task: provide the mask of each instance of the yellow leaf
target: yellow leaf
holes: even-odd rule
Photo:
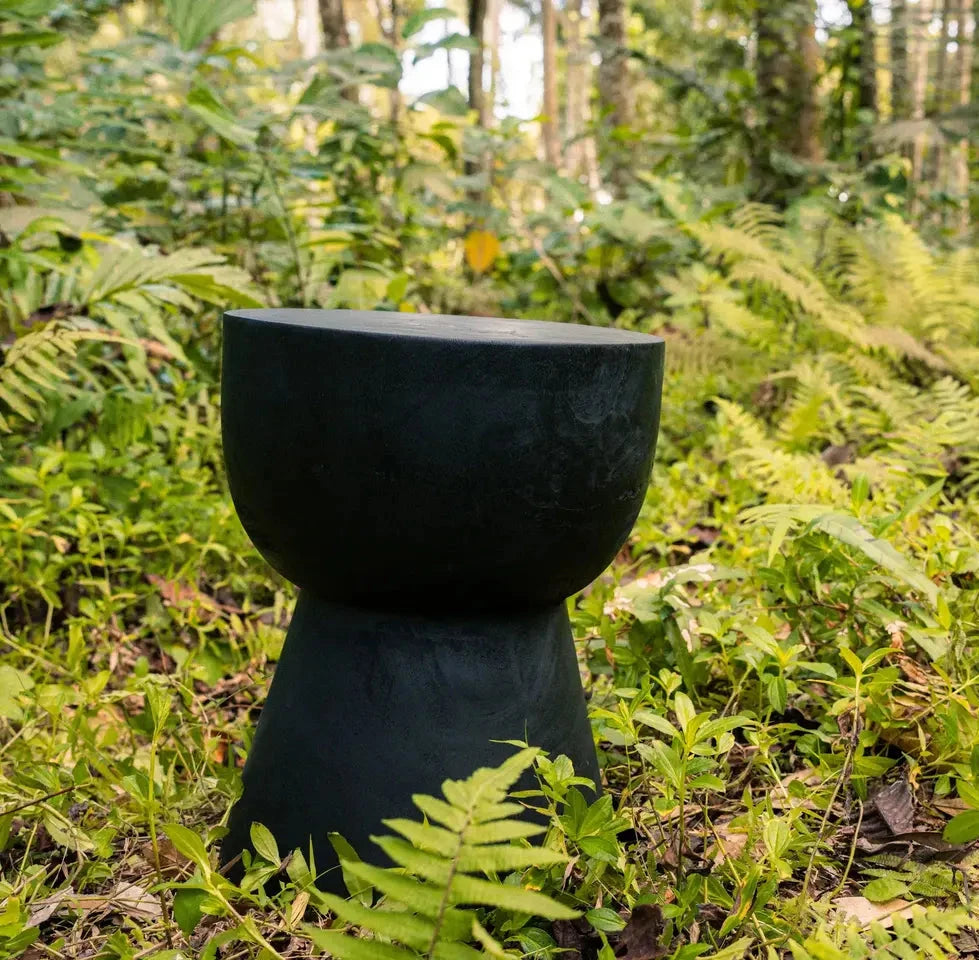
[[[494,234],[484,230],[473,230],[467,236],[465,242],[465,258],[472,270],[477,273],[482,273],[488,270],[500,252],[500,243]]]

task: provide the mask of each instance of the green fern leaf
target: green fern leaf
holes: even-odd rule
[[[443,799],[421,796],[413,798],[418,809],[441,826],[401,818],[384,821],[398,835],[371,838],[400,869],[383,869],[340,856],[345,873],[371,885],[385,897],[379,908],[325,894],[322,901],[341,920],[384,940],[366,941],[338,931],[308,931],[315,943],[340,958],[369,956],[365,949],[383,948],[372,955],[379,957],[425,956],[437,960],[468,960],[481,955],[510,956],[478,922],[471,908],[489,908],[554,920],[578,917],[579,912],[535,890],[496,878],[498,874],[564,863],[567,856],[549,848],[512,844],[543,832],[542,826],[515,819],[525,808],[507,799],[507,792],[533,762],[539,751],[524,748],[497,767],[477,770],[466,780],[446,780],[442,786]],[[469,945],[474,939],[482,949]]]
[[[406,948],[383,943],[373,940],[361,940],[333,930],[322,930],[306,926],[305,931],[310,940],[330,956],[343,960],[407,960],[419,957],[419,953]]]

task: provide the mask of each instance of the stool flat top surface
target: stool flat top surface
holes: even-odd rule
[[[399,337],[416,337],[452,341],[557,345],[650,345],[663,342],[661,338],[652,335],[612,328],[560,322],[500,319],[480,317],[405,313],[389,311],[324,310],[293,308],[269,308],[265,309],[239,309],[227,311],[226,317],[331,331]]]

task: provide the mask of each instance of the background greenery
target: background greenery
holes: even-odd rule
[[[979,835],[979,548],[979,283],[971,215],[971,2],[850,4],[846,10],[758,0],[523,7],[543,32],[543,117],[525,123],[499,110],[495,7],[314,6],[321,30],[269,42],[248,1],[0,0],[0,340],[0,866],[0,956],[37,958],[296,957],[323,951],[338,957],[819,958],[973,956],[974,841]],[[391,821],[385,847],[404,871],[373,871],[337,837],[350,899],[331,898],[315,889],[315,866],[255,828],[256,857],[239,887],[216,871],[216,847],[294,598],[251,548],[230,506],[221,463],[217,390],[221,309],[262,304],[399,309],[612,324],[665,335],[669,367],[657,463],[640,521],[614,566],[570,604],[607,792],[589,807],[566,761],[529,752],[420,802],[419,822]],[[401,68],[450,50],[471,55],[477,80],[410,98],[397,86]],[[522,768],[534,763],[552,817],[540,848],[504,795]],[[447,23],[442,40],[420,42],[425,22]]]

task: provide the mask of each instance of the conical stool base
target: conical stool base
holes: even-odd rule
[[[282,855],[298,847],[305,855],[311,842],[322,889],[343,890],[328,832],[341,833],[365,860],[384,861],[368,837],[383,831],[382,818],[419,816],[410,799],[415,792],[439,795],[443,779],[467,777],[475,768],[499,764],[514,748],[498,741],[515,738],[571,758],[578,774],[598,781],[598,766],[565,605],[522,615],[441,619],[397,615],[336,605],[302,592],[244,770],[244,794],[232,812],[221,858],[227,863],[249,844],[250,825],[259,821],[273,832]]]

